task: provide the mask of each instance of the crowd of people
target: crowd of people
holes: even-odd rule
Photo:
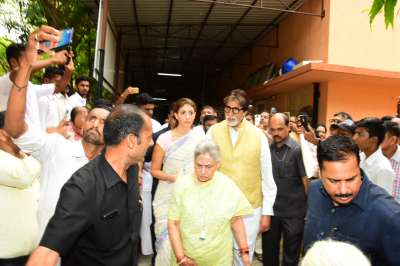
[[[245,91],[238,89],[232,91],[223,99],[221,110],[205,104],[200,111],[193,100],[184,97],[171,104],[167,122],[162,125],[152,117],[156,103],[148,93],[139,93],[138,87],[128,87],[114,102],[103,99],[90,99],[90,78],[81,76],[75,79],[75,89],[69,86],[74,73],[73,52],[62,51],[54,53],[41,46],[43,42],[58,40],[59,31],[51,27],[43,26],[31,34],[26,45],[12,44],[6,49],[10,71],[0,79],[0,192],[2,215],[0,230],[0,266],[85,265],[138,265],[139,254],[153,256],[152,264],[158,266],[178,265],[195,266],[251,265],[256,258],[266,266],[375,265],[400,265],[400,103],[396,115],[381,117],[368,117],[355,121],[347,112],[337,112],[327,124],[312,125],[308,113],[290,116],[273,108],[270,112],[265,111],[255,118]],[[37,85],[29,81],[32,73],[43,69],[43,84]],[[124,104],[129,95],[136,95],[135,104]],[[46,59],[39,58],[38,48],[50,54]],[[261,238],[261,249],[257,251],[256,244]]]

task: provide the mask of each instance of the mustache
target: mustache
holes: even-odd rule
[[[335,194],[335,197],[338,198],[347,198],[353,196],[353,194],[352,193],[349,193],[345,194]]]
[[[100,134],[99,130],[96,128],[93,127],[88,129],[87,128],[86,132],[93,132],[94,131],[98,133],[99,134]]]

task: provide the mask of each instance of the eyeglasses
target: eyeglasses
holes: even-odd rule
[[[330,119],[330,124],[338,124],[342,122],[341,120],[337,119]]]
[[[224,112],[227,113],[231,112],[231,110],[233,114],[238,114],[241,110],[242,112],[243,108],[239,108],[235,107],[225,106],[224,108]]]

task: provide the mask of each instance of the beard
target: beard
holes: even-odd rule
[[[85,142],[95,145],[103,145],[104,143],[103,139],[101,135],[97,130],[92,128],[93,129],[84,130],[83,134],[83,138]],[[96,135],[95,131],[96,132],[98,133]],[[95,132],[93,132],[94,130]]]
[[[235,117],[231,117],[233,118],[228,118],[226,119],[227,123],[228,126],[233,127],[237,127],[239,124],[239,120]]]

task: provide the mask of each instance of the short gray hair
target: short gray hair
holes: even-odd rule
[[[358,248],[353,245],[349,243],[336,241],[334,240],[328,239],[326,240],[318,241],[314,243],[312,247],[308,250],[301,263],[301,266],[332,266],[330,265],[345,266],[353,265],[362,266],[370,266],[370,263],[366,257]],[[340,253],[340,256],[336,255]]]
[[[220,163],[220,151],[219,146],[214,143],[210,140],[202,140],[196,145],[195,150],[195,160],[199,155],[208,154],[209,154],[215,162]]]

